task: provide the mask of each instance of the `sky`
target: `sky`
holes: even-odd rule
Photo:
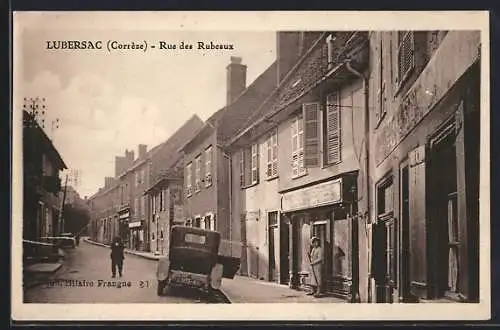
[[[98,25],[90,13],[84,18],[80,17],[77,25],[71,26],[56,15],[46,17],[37,24],[24,27],[17,40],[20,51],[13,56],[20,61],[14,97],[44,97],[47,110],[46,123],[59,119],[59,128],[52,130],[52,125],[46,124],[46,131],[70,170],[78,170],[80,179],[76,189],[82,197],[93,195],[104,183],[104,176],[114,176],[114,157],[125,153],[125,149],[134,150],[137,158],[137,144],[147,144],[149,149],[164,141],[195,113],[203,120],[225,105],[226,91],[226,68],[231,56],[240,56],[247,67],[247,86],[276,59],[275,31],[228,31],[193,30],[187,31],[156,27],[152,29],[144,28],[139,18],[134,20],[135,29],[129,25],[123,27],[130,17]],[[139,50],[106,51],[86,50],[47,50],[47,43],[54,40],[116,41],[126,43],[143,43],[145,39],[149,47],[146,52]],[[151,49],[151,44],[158,44],[159,40],[178,45],[182,41],[193,44],[195,49],[198,41],[235,45],[233,50],[167,50]]]

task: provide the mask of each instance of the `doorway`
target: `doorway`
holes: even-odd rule
[[[431,154],[432,170],[432,198],[434,202],[432,223],[435,234],[434,239],[434,261],[433,278],[434,282],[433,289],[435,298],[441,298],[455,295],[460,291],[458,278],[459,274],[459,244],[457,206],[457,171],[455,141],[454,126],[452,123],[432,144]],[[441,165],[446,163],[446,167]]]
[[[279,232],[279,278],[280,284],[289,284],[290,262],[290,234],[289,225],[285,222],[283,216],[280,221]]]
[[[400,199],[401,211],[401,227],[399,232],[401,244],[400,245],[400,261],[401,259],[400,268],[400,295],[402,302],[406,302],[410,297],[410,266],[409,259],[410,261],[409,238],[409,220],[410,216],[409,205],[409,170],[408,163],[404,162],[401,166],[400,176],[401,188],[401,195]]]
[[[278,282],[279,270],[279,263],[277,259],[279,255],[279,249],[280,245],[279,240],[278,215],[278,212],[269,212],[268,214],[269,238],[268,236],[269,245],[268,243],[269,249],[269,273],[268,271],[269,276],[268,280],[274,282]]]

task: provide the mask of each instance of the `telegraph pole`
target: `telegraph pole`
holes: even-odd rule
[[[61,206],[59,215],[60,233],[63,233],[64,231],[64,217],[63,215],[65,202],[67,190],[68,178],[68,174],[66,174],[64,187],[63,196],[61,203]]]

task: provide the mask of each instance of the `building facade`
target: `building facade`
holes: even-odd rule
[[[169,235],[171,226],[175,224],[184,224],[183,195],[183,154],[178,150],[187,140],[191,139],[198,130],[203,126],[203,122],[198,116],[194,115],[164,143],[160,145],[150,160],[150,184],[145,193],[146,202],[148,206],[147,213],[147,217],[149,232],[149,250],[162,255],[168,253]]]
[[[61,226],[59,220],[59,214],[61,207],[60,201],[58,197],[61,187],[60,172],[67,168],[59,153],[51,141],[37,122],[33,114],[23,110],[23,227],[23,239],[35,241],[39,241],[41,237],[48,236],[57,236],[61,231]]]
[[[367,83],[364,77],[368,68],[368,33],[280,32],[278,36],[278,63],[288,64],[290,69],[278,69],[283,75],[275,92],[261,107],[260,116],[231,140],[234,177],[240,177],[239,185],[233,184],[233,206],[240,219],[233,217],[234,227],[240,229],[241,236],[247,247],[246,260],[248,275],[287,284],[294,288],[307,287],[311,278],[308,256],[310,239],[313,235],[320,238],[325,252],[325,291],[349,299],[360,299],[360,274],[367,264],[365,252],[367,243],[363,218],[357,215],[367,213],[365,169],[366,165],[364,148],[367,95]],[[287,62],[280,59],[280,53],[296,58],[296,62]],[[358,221],[363,223],[361,229]]]
[[[274,63],[250,85],[246,88],[246,66],[242,64],[240,58],[232,57],[231,62],[227,67],[227,105],[209,118],[193,139],[187,142],[182,149],[184,153],[184,207],[186,220],[188,225],[220,231],[222,237],[222,241],[219,251],[221,255],[237,258],[241,258],[241,244],[240,235],[234,236],[231,219],[231,185],[235,179],[231,174],[231,161],[230,156],[223,146],[236,131],[247,121],[249,117],[270,94],[276,85],[276,63]]]
[[[374,183],[371,193],[375,201],[376,224],[373,229],[373,268],[374,294],[377,302],[425,301],[445,300],[458,301],[478,301],[479,265],[479,157],[480,33],[473,31],[403,31],[374,33],[371,39],[372,52],[380,54],[372,72],[370,104],[374,110],[371,114],[371,163]]]

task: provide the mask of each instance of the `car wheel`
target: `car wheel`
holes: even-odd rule
[[[158,296],[162,296],[164,292],[165,286],[165,282],[163,281],[158,281],[157,286],[157,294]]]

